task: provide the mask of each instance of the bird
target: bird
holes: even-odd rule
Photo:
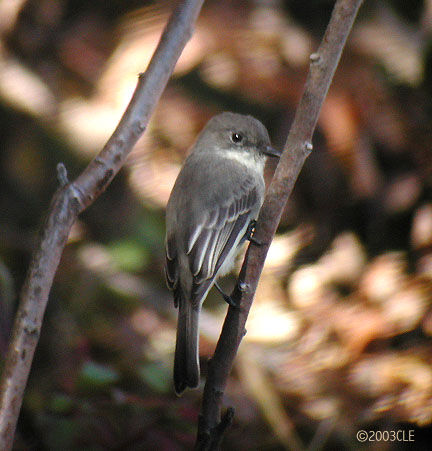
[[[198,136],[176,180],[168,201],[166,210],[165,265],[165,274],[168,287],[173,293],[174,305],[178,310],[178,317],[174,363],[174,386],[176,394],[181,395],[186,388],[197,388],[200,380],[199,353],[199,317],[203,302],[213,285],[223,294],[225,300],[231,304],[231,298],[223,293],[215,280],[231,271],[242,244],[250,235],[263,202],[265,192],[264,167],[268,157],[280,157],[281,153],[272,147],[267,129],[261,122],[252,116],[229,112],[223,112],[211,118]]]

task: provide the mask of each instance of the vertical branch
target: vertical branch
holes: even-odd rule
[[[257,241],[265,244],[258,246],[250,244],[245,257],[237,285],[232,295],[236,302],[241,304],[239,308],[229,307],[218,343],[213,357],[209,362],[207,379],[204,391],[196,444],[196,450],[214,450],[218,448],[227,421],[221,415],[223,397],[229,375],[239,346],[245,332],[245,325],[268,250],[280,220],[281,215],[303,165],[312,148],[311,140],[321,108],[327,93],[346,41],[353,24],[362,0],[337,0],[328,26],[318,50],[310,56],[310,68],[303,95],[300,101],[285,147],[284,152],[271,183],[258,219],[255,235]],[[301,445],[293,435],[291,444],[293,449],[299,449]]]
[[[19,307],[14,323],[12,337],[8,350],[0,387],[0,450],[7,451],[12,448],[14,434],[24,392],[41,328],[44,314],[53,279],[71,228],[79,213],[89,206],[106,188],[114,176],[121,168],[134,145],[147,126],[150,117],[171,75],[175,65],[184,47],[192,35],[193,28],[204,0],[183,0],[173,12],[162,35],[158,45],[146,71],[140,75],[134,94],[116,129],[102,150],[74,182],[68,182],[65,168],[61,163],[58,167],[58,177],[61,186],[53,197],[37,248],[33,256],[20,297]]]

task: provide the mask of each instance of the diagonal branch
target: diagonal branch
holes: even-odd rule
[[[90,205],[106,188],[122,166],[131,150],[146,128],[151,115],[171,75],[179,56],[192,34],[195,23],[204,0],[183,0],[173,12],[146,71],[140,75],[134,94],[116,129],[102,150],[73,183],[68,182],[66,170],[61,163],[58,167],[58,176],[60,187],[53,197],[46,221],[43,227],[38,246],[33,256],[21,294],[19,307],[16,317],[1,382],[0,393],[0,449],[6,451],[12,448],[14,434],[24,392],[41,328],[44,314],[53,279],[71,228],[80,213]]]
[[[346,41],[353,24],[362,0],[337,0],[328,26],[320,46],[316,52],[310,56],[310,68],[304,92],[299,105],[286,143],[284,152],[271,183],[260,214],[254,236],[258,242],[265,243],[260,246],[250,244],[245,257],[237,285],[232,295],[240,304],[240,308],[229,308],[215,352],[208,365],[208,374],[204,392],[196,444],[196,450],[213,450],[218,449],[222,434],[226,428],[220,426],[225,423],[221,418],[222,401],[228,378],[240,343],[245,333],[245,325],[268,250],[280,220],[281,215],[303,165],[312,148],[311,141],[318,117]],[[297,438],[292,434],[292,449],[301,449]]]

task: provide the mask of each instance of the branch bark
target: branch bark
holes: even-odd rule
[[[123,165],[129,153],[147,126],[150,117],[170,77],[181,52],[192,35],[193,29],[204,0],[183,0],[172,13],[146,71],[140,75],[134,94],[116,129],[102,150],[74,182],[69,183],[65,167],[61,163],[57,168],[60,187],[53,197],[37,248],[33,255],[22,291],[1,382],[0,393],[0,449],[6,451],[12,448],[14,434],[24,392],[41,328],[48,297],[57,268],[71,228],[80,213],[93,203],[96,198],[103,192]]]
[[[229,307],[215,352],[208,365],[208,375],[205,385],[195,450],[215,450],[219,448],[222,435],[226,429],[225,415],[221,421],[221,411],[224,393],[230,372],[241,341],[245,333],[245,325],[268,250],[280,220],[284,208],[302,167],[312,148],[311,140],[321,108],[327,93],[346,41],[353,24],[362,0],[337,0],[329,24],[318,50],[310,56],[310,68],[305,87],[281,159],[269,188],[259,216],[254,236],[261,246],[250,244],[245,257],[236,287],[231,295],[239,307]],[[293,451],[302,448],[293,430],[291,441]],[[233,417],[231,408],[229,417]]]

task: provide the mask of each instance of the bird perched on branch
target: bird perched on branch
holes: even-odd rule
[[[214,283],[228,303],[232,303],[231,298],[223,293],[216,283],[216,278],[227,274],[232,268],[240,246],[247,238],[251,238],[251,231],[264,199],[265,185],[263,176],[265,163],[268,156],[280,157],[280,152],[271,147],[268,133],[264,125],[254,117],[225,112],[212,118],[199,135],[177,178],[169,199],[166,212],[166,263],[165,268],[167,283],[174,296],[174,305],[179,308],[174,367],[174,384],[176,393],[181,394],[186,387],[195,388],[199,383],[199,315],[203,302]]]

